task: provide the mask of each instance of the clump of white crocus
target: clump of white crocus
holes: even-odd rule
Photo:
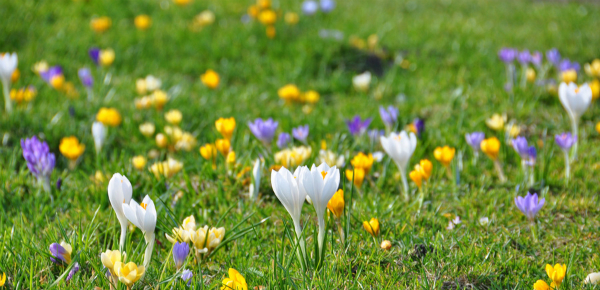
[[[132,188],[131,184],[127,178],[119,173],[115,173],[111,179],[108,185],[108,192],[109,200],[116,214],[121,226],[121,232],[119,248],[121,252],[122,251],[126,238],[127,228],[129,224],[128,220],[123,210],[123,206],[128,204],[130,202],[132,195]]]
[[[581,117],[588,108],[592,100],[592,90],[588,84],[584,84],[579,87],[573,83],[566,84],[564,82],[560,84],[558,92],[560,101],[567,112],[571,120],[572,130],[572,135],[578,137],[578,124]],[[572,160],[576,159],[578,143],[577,138],[572,150]]]
[[[385,151],[396,164],[400,172],[403,184],[405,199],[409,199],[408,193],[409,189],[406,177],[406,171],[411,157],[416,149],[417,141],[416,137],[414,133],[407,134],[405,130],[399,133],[391,133],[388,137],[382,136],[380,138],[382,146]]]
[[[123,210],[127,219],[143,232],[145,240],[147,245],[144,258],[144,267],[147,268],[150,262],[155,239],[155,235],[154,233],[156,225],[157,215],[154,203],[147,194],[139,205],[133,198],[129,204],[123,204]]]

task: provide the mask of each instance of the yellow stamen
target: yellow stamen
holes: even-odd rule
[[[327,174],[327,172],[325,171],[322,171],[321,173],[324,180],[325,178],[325,177]]]
[[[145,210],[146,210],[147,204],[143,203],[141,203],[140,206]]]

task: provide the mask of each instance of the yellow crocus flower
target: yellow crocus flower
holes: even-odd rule
[[[140,30],[145,30],[149,28],[151,26],[152,22],[150,16],[146,15],[139,15],[135,17],[134,22],[135,27]]]
[[[138,170],[142,170],[145,166],[147,162],[146,158],[143,156],[139,155],[132,158],[132,165]]]
[[[506,121],[506,117],[498,114],[494,114],[490,117],[492,118],[487,119],[485,122],[488,127],[493,130],[498,131],[502,130]]]
[[[562,81],[568,84],[569,83],[575,83],[577,80],[577,71],[573,69],[568,69],[570,70],[563,71],[561,75]]]
[[[424,159],[420,161],[420,163],[415,166],[415,170],[419,172],[424,180],[428,180],[431,175],[432,169],[432,163],[428,159]]]
[[[484,153],[488,156],[493,160],[497,160],[500,148],[500,141],[495,137],[490,137],[492,138],[485,139],[481,142],[480,147],[483,153]]]
[[[534,283],[533,288],[535,290],[551,290],[550,286],[544,281],[543,280],[539,280]]]
[[[230,140],[231,140],[236,124],[235,118],[231,117],[229,118],[220,118],[215,122],[215,126],[217,130],[225,139]]]
[[[222,284],[221,290],[247,290],[248,288],[245,278],[236,270],[232,268],[229,268],[228,275],[229,273],[229,277],[223,279]]]
[[[445,147],[437,147],[434,151],[434,157],[441,163],[446,167],[448,167],[453,159],[455,154],[455,148],[452,148],[448,146],[443,146]]]
[[[107,126],[110,126],[115,127],[121,124],[122,118],[120,114],[116,109],[112,108],[106,108],[102,107],[98,112],[96,116],[96,120]]]
[[[373,156],[370,152],[369,155],[367,155],[361,152],[360,151],[351,161],[352,166],[355,168],[361,168],[363,169],[365,174],[368,174],[372,167],[374,160]]]
[[[78,139],[74,136],[69,136],[71,137],[66,137],[62,138],[59,147],[60,152],[68,159],[74,161],[78,159],[85,151],[85,144],[80,144]]]
[[[374,237],[376,237],[379,235],[380,231],[380,227],[378,219],[372,217],[370,221],[363,221],[363,225],[364,229]]]
[[[0,278],[0,287],[5,285],[6,278],[6,274],[4,273],[2,273],[2,276]]]
[[[90,23],[91,28],[96,32],[100,33],[104,32],[110,28],[112,24],[111,18],[104,16],[105,17],[100,17],[92,19]]]
[[[354,185],[359,188],[362,186],[366,174],[364,169],[362,168],[354,168],[354,170],[348,169],[346,170],[346,174],[345,174],[348,180],[349,181],[355,180],[354,181]]]
[[[216,89],[218,86],[220,82],[220,77],[218,73],[211,69],[208,69],[205,73],[200,76],[202,83],[210,89]]]
[[[345,202],[344,199],[344,193],[342,189],[339,189],[332,197],[329,201],[327,205],[327,207],[332,213],[336,218],[340,218],[343,213],[344,209]]]
[[[115,58],[115,53],[113,49],[109,48],[108,49],[104,49],[99,52],[99,54],[98,61],[100,65],[105,66],[109,66],[114,62]]]
[[[182,114],[179,110],[173,109],[164,114],[165,120],[169,123],[176,126],[179,125],[182,120]]]
[[[282,99],[286,101],[295,101],[299,99],[301,94],[301,93],[297,86],[293,84],[287,84],[279,89],[278,92],[278,96]]]
[[[217,151],[216,147],[212,144],[206,144],[199,149],[199,150],[202,157],[207,160],[212,160],[216,157]]]
[[[548,264],[546,265],[545,269],[549,277],[553,281],[551,284],[552,288],[556,288],[560,286],[565,276],[566,272],[566,266],[567,265],[563,264],[562,265],[557,263],[554,267],[552,265]]]
[[[145,268],[143,265],[137,266],[134,262],[130,262],[125,264],[117,260],[114,265],[114,271],[120,282],[124,284],[129,288],[143,276],[145,272]]]
[[[419,189],[423,188],[422,187],[422,185],[423,177],[421,173],[415,169],[416,170],[411,171],[409,174],[410,179],[416,184]]]
[[[273,25],[276,21],[277,19],[277,15],[274,11],[270,10],[264,10],[260,12],[258,16],[258,20],[263,24],[269,26]]]
[[[225,157],[227,156],[230,151],[231,145],[230,146],[230,141],[227,139],[218,139],[217,141],[216,139],[215,145],[216,149]]]

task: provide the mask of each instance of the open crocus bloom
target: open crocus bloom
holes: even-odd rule
[[[108,250],[105,252],[101,253],[101,261],[104,266],[108,269],[110,270],[111,274],[116,275],[114,271],[114,267],[117,262],[121,262],[121,254],[119,250],[113,250],[115,251]]]
[[[190,234],[190,240],[192,243],[197,252],[200,251],[204,251],[206,245],[205,244],[208,231],[208,226],[205,225],[203,228],[199,228],[198,230],[189,232]]]
[[[51,244],[49,248],[51,253],[54,258],[50,258],[54,263],[58,263],[57,259],[62,261],[67,264],[70,264],[71,260],[71,257],[72,249],[71,245],[63,241],[60,244],[56,243]]]
[[[409,161],[416,148],[417,142],[415,134],[411,132],[410,135],[405,132],[407,131],[403,131],[398,134],[396,133],[391,133],[388,137],[382,136],[380,138],[382,146],[386,152],[394,161],[400,171],[403,183],[405,197],[408,197],[408,185],[406,179],[406,172]]]
[[[585,84],[580,87],[573,83],[565,84],[567,83],[561,83],[559,87],[559,97],[562,104],[565,109],[568,113],[571,118],[578,120],[581,116],[586,111],[590,104],[592,99],[592,93],[591,89],[588,84]]]
[[[206,242],[206,247],[211,251],[213,250],[223,241],[225,233],[225,229],[223,227],[217,228],[212,227],[208,233],[208,234]]]
[[[116,262],[114,266],[114,270],[119,280],[123,283],[129,288],[143,276],[145,272],[145,266],[137,266],[134,262],[130,262],[126,264],[120,262]]]
[[[153,235],[155,229],[157,216],[155,206],[152,200],[151,200],[147,194],[139,205],[135,200],[131,199],[130,204],[123,204],[123,210],[127,218],[137,227],[141,229],[144,233],[147,239],[151,233]]]

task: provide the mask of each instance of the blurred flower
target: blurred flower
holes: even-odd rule
[[[122,118],[120,114],[116,109],[112,108],[109,108],[101,107],[96,116],[96,120],[107,126],[115,127],[121,124]]]
[[[300,146],[298,147],[293,147],[288,149],[284,149],[274,154],[274,158],[276,163],[281,165],[287,168],[288,167],[292,168],[301,165],[310,157],[312,150],[309,146]]]
[[[397,108],[390,105],[386,109],[382,106],[379,107],[379,110],[380,116],[385,125],[391,128],[395,125],[396,122],[398,117],[398,113],[399,113]]]
[[[559,135],[555,135],[555,141],[558,146],[564,151],[568,151],[575,144],[577,137],[578,136],[573,137],[571,133],[563,133]]]
[[[173,109],[164,114],[165,120],[169,123],[176,126],[181,122],[182,118],[182,114],[179,110]]]
[[[392,245],[390,241],[389,240],[386,240],[382,241],[382,242],[380,246],[383,250],[387,250],[391,249]]]
[[[557,49],[555,48],[552,49],[546,52],[546,57],[548,60],[550,62],[556,66],[558,66],[560,62],[561,58],[561,56]]]
[[[410,180],[411,179],[420,190],[422,187],[422,183],[423,179],[421,173],[416,170],[414,170],[409,173]]]
[[[354,88],[358,91],[361,92],[367,92],[369,88],[371,80],[372,77],[370,72],[368,71],[367,71],[363,73],[355,76],[354,76],[352,80]]]
[[[377,144],[380,142],[380,138],[381,136],[385,136],[385,132],[386,131],[382,130],[372,129],[374,130],[369,130],[368,133],[367,133],[371,142],[372,143]]]
[[[209,10],[205,10],[195,16],[194,21],[194,25],[200,28],[210,25],[215,22],[215,16],[213,12]]]
[[[351,161],[351,165],[355,168],[360,168],[364,169],[366,175],[369,173],[372,167],[374,159],[372,154],[367,155],[361,152],[359,152]]]
[[[493,160],[497,160],[500,147],[500,141],[495,137],[490,137],[492,138],[484,139],[480,144],[481,151],[491,158]]]
[[[200,76],[201,82],[210,89],[216,89],[219,85],[220,81],[220,77],[219,74],[211,69],[208,69],[205,73]]]
[[[119,250],[113,250],[115,251],[108,250],[105,252],[101,253],[101,261],[104,266],[105,267],[110,271],[112,275],[117,276],[114,272],[114,266],[117,262],[121,262],[121,254]]]
[[[329,150],[325,150],[321,149],[319,152],[319,157],[318,159],[320,163],[325,163],[332,167],[336,166],[340,168],[344,166],[345,162],[345,158],[343,155],[339,155],[339,156],[333,152]]]
[[[518,52],[516,49],[510,48],[502,48],[498,53],[498,58],[499,56],[500,60],[506,63],[510,63],[514,61],[518,54]]]
[[[111,18],[105,16],[101,17],[93,18],[90,22],[90,26],[94,31],[99,33],[107,31],[111,26],[112,22]]]
[[[584,65],[584,69],[586,73],[590,76],[597,78],[600,78],[600,59],[594,59],[591,63],[587,63]]]
[[[287,146],[291,140],[291,137],[289,133],[286,133],[284,132],[279,134],[277,142],[277,146],[280,148],[283,148]]]
[[[441,163],[446,167],[448,167],[454,157],[456,149],[448,146],[443,146],[445,147],[439,147],[435,148],[434,153],[434,157]]]
[[[215,122],[215,126],[217,130],[225,139],[230,140],[233,134],[233,132],[236,126],[236,122],[234,118],[230,117],[231,118],[220,118]]]
[[[35,176],[42,187],[48,192],[50,191],[50,176],[55,166],[55,155],[49,151],[49,147],[47,143],[41,141],[35,136],[28,139],[21,139],[21,145],[23,152],[23,156],[27,163],[27,166],[31,173]]]
[[[535,52],[531,54],[531,63],[535,65],[536,67],[540,67],[542,63],[543,57],[542,53],[538,52],[540,51],[535,51]]]
[[[559,96],[560,100],[571,119],[577,121],[581,116],[586,111],[590,104],[592,99],[592,93],[590,88],[588,84],[585,84],[580,87],[573,83],[565,84],[567,83],[561,83],[559,87]]]
[[[10,92],[10,99],[14,101],[18,104],[25,102],[27,103],[31,101],[35,98],[37,94],[37,89],[36,91],[35,87],[30,85],[29,87],[18,89],[20,90],[12,89]]]
[[[318,11],[319,7],[318,3],[316,1],[310,0],[305,0],[302,4],[302,10],[305,15],[311,15],[315,14]]]
[[[131,290],[132,285],[136,282],[144,275],[145,271],[145,267],[141,265],[137,266],[134,262],[130,262],[126,264],[123,263],[119,261],[114,264],[114,271],[119,281],[126,285]]]
[[[37,74],[40,75],[40,73],[47,71],[49,68],[49,66],[47,62],[43,60],[34,64],[32,68],[32,71]]]
[[[60,152],[67,158],[72,161],[76,160],[83,154],[85,150],[85,144],[80,144],[78,139],[74,136],[69,136],[71,137],[66,137],[62,138],[59,147]]]
[[[21,71],[17,68],[16,67],[14,71],[11,75],[11,79],[10,77],[11,83],[14,83],[18,81],[21,75],[20,72]]]
[[[216,139],[215,145],[216,149],[225,157],[226,157],[231,149],[231,145],[229,140],[227,139],[218,139],[217,141]]]
[[[187,256],[188,255],[190,250],[189,245],[185,242],[181,243],[177,242],[173,245],[173,258],[175,265],[176,269],[179,270],[183,265]]]
[[[300,91],[296,85],[292,84],[288,84],[278,89],[278,94],[280,98],[286,101],[295,101],[299,100],[301,94]]]
[[[448,230],[452,230],[456,227],[454,226],[462,223],[461,220],[459,216],[456,216],[454,219],[450,220],[448,226],[445,228]]]
[[[271,38],[271,39],[275,37],[276,33],[276,30],[274,26],[272,25],[270,25],[266,27],[266,33],[267,37]]]
[[[236,161],[236,155],[234,151],[230,151],[227,155],[226,158],[226,162],[228,166],[234,166]]]
[[[151,26],[152,22],[150,16],[142,14],[135,17],[134,22],[135,27],[140,30],[145,30],[149,28]]]
[[[515,203],[518,209],[532,222],[540,209],[541,209],[545,202],[544,197],[538,200],[538,196],[535,192],[534,194],[529,193],[523,197],[519,196],[515,197]]]
[[[297,13],[293,12],[287,12],[284,17],[285,22],[290,25],[296,25],[299,21],[299,17]]]
[[[422,134],[424,130],[425,123],[423,119],[417,118],[415,118],[412,123],[408,125],[406,130],[415,134],[420,137]]]
[[[214,161],[216,157],[217,151],[216,147],[212,144],[206,144],[199,149],[199,150],[202,157],[207,160],[212,160],[214,163]]]
[[[88,50],[88,53],[93,62],[97,65],[99,65],[100,49],[96,47],[93,47]]]
[[[144,94],[149,91],[153,92],[157,90],[161,88],[162,82],[161,80],[157,78],[152,75],[148,75],[144,78],[141,78],[136,80],[136,90],[138,94]]]
[[[328,13],[332,11],[335,8],[336,4],[334,0],[320,0],[320,5],[321,9],[324,13]]]
[[[98,59],[98,63],[102,66],[110,66],[114,61],[115,57],[115,53],[113,49],[109,48],[108,49],[100,50]]]
[[[63,88],[63,84],[65,83],[65,80],[62,69],[60,66],[55,66],[51,67],[46,71],[40,73],[40,75],[44,81],[45,81],[52,87],[57,90],[59,90]]]
[[[532,68],[527,68],[526,73],[526,78],[528,82],[533,83],[535,81],[536,77],[536,73],[534,69]]]
[[[521,129],[520,126],[515,124],[514,121],[510,121],[505,127],[505,131],[509,138],[513,138],[517,137],[520,133]]]
[[[420,160],[419,164],[415,165],[415,170],[420,173],[422,177],[424,180],[428,180],[430,178],[432,170],[432,162],[427,159],[423,159],[421,160]]]
[[[569,71],[571,70],[577,72],[581,69],[580,64],[576,62],[568,60],[569,59],[564,59],[562,60],[561,60],[558,66],[558,69],[562,72]]]
[[[372,217],[370,221],[363,221],[363,226],[366,231],[374,237],[375,237],[379,236],[380,230],[380,225],[378,219]]]
[[[169,178],[173,176],[180,171],[183,167],[183,163],[171,158],[168,158],[167,161],[159,162],[156,163],[151,166],[149,170],[154,174],[157,179],[161,178],[160,177],[160,176],[164,176],[165,178]]]
[[[107,132],[106,127],[100,122],[97,121],[93,123],[92,128],[92,134],[96,151],[97,155],[98,154],[100,153],[104,142],[106,138]]]
[[[577,78],[577,71],[576,71],[573,69],[568,69],[561,72],[561,78],[562,82],[568,83],[572,83],[576,82]]]
[[[306,143],[306,140],[309,134],[309,126],[307,125],[303,125],[305,126],[301,126],[292,129],[292,134],[294,138],[301,142]]]
[[[388,137],[382,136],[381,139],[381,143],[384,150],[396,164],[400,172],[402,178],[404,190],[405,198],[408,196],[408,184],[406,180],[406,174],[408,163],[416,148],[417,142],[415,134],[411,132],[410,135],[405,132],[407,131],[403,131],[398,134],[396,133],[391,133]]]
[[[353,169],[347,169],[345,172],[346,178],[347,176],[348,181],[353,181],[354,186],[360,188],[363,184],[366,173],[364,169],[362,168],[355,168]]]
[[[589,84],[590,88],[592,92],[592,100],[595,100],[599,98],[600,96],[600,80],[596,79],[593,79]]]
[[[310,104],[314,104],[318,102],[320,98],[320,97],[319,93],[313,90],[309,90],[303,94],[303,101],[304,101]]]
[[[132,158],[132,164],[134,168],[138,170],[142,170],[145,166],[147,162],[146,158],[144,156],[140,155],[139,155]]]
[[[487,118],[485,122],[488,127],[493,130],[498,131],[502,130],[506,121],[506,116],[502,116],[496,113],[491,116],[492,117],[488,119]]]
[[[358,114],[351,119],[346,121],[346,123],[351,134],[355,136],[357,136],[361,135],[365,133],[372,120],[372,118],[367,118],[363,120],[361,118]]]
[[[139,127],[140,132],[146,137],[148,137],[148,138],[153,136],[155,131],[155,125],[152,123],[147,122],[142,124]]]
[[[480,145],[484,138],[485,140],[485,134],[482,132],[474,132],[470,134],[466,133],[465,137],[468,144],[475,152],[479,152],[480,150]]]
[[[221,290],[247,290],[248,288],[247,284],[243,276],[236,270],[230,267],[228,273],[229,277],[228,278],[224,278],[222,282],[223,286],[222,285]]]
[[[181,279],[185,281],[188,284],[185,284],[189,287],[192,281],[193,273],[188,269],[184,269],[182,272]]]
[[[86,68],[82,68],[78,70],[78,75],[80,80],[85,87],[92,87],[93,85],[93,77],[91,73],[90,69]]]
[[[533,146],[529,147],[528,143],[525,137],[520,136],[513,140],[512,139],[512,144],[513,148],[519,155],[523,160],[528,159],[530,156],[531,149],[532,147],[535,152],[535,148]]]
[[[342,189],[338,189],[332,197],[327,203],[327,207],[335,217],[339,219],[343,213],[344,211],[344,207],[345,203],[344,198],[344,193]]]
[[[531,55],[530,53],[527,49],[517,53],[517,61],[522,65],[527,65],[531,60]]]
[[[193,0],[173,0],[174,3],[179,6],[185,6],[189,4]]]
[[[156,143],[159,148],[163,148],[167,147],[168,143],[167,137],[162,133],[158,133],[155,137],[155,139]]]
[[[600,279],[600,272],[596,272],[598,273],[591,273],[585,278],[584,283],[587,284],[597,284]]]
[[[266,120],[260,118],[256,118],[254,122],[248,122],[248,126],[255,137],[265,144],[269,144],[272,140],[274,136],[276,130],[278,126],[278,122],[270,118]]]
[[[258,20],[263,24],[269,26],[267,25],[272,25],[276,22],[277,18],[277,14],[272,10],[262,10],[258,15]]]
[[[60,244],[56,243],[52,243],[49,247],[50,252],[52,256],[51,261],[58,264],[60,260],[68,265],[69,264],[71,263],[71,257],[72,249],[71,245],[63,241]]]

